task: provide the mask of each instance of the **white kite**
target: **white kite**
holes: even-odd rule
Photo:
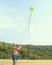
[[[29,39],[28,40],[30,41],[30,22],[33,11],[33,7],[30,7],[30,14],[28,22],[28,37]]]

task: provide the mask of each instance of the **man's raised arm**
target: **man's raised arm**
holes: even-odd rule
[[[23,46],[20,46],[16,49],[20,50],[22,47]]]

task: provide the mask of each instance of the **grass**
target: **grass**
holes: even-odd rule
[[[18,60],[16,65],[52,65],[52,60]],[[0,65],[12,65],[12,60],[6,60],[0,59]]]

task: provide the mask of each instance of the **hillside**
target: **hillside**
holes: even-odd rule
[[[44,44],[44,46],[38,45],[39,46],[33,45],[23,45],[23,47],[19,52],[19,59],[52,59],[52,46],[50,45],[45,46]],[[11,59],[11,44],[3,42],[0,42],[0,59]],[[18,44],[17,47],[19,46]]]

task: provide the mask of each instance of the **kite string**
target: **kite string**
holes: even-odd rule
[[[30,43],[30,23],[31,15],[30,13],[28,24],[28,40]]]

